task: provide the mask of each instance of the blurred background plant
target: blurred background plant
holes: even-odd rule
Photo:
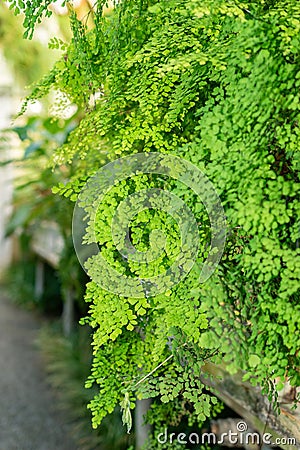
[[[45,261],[45,288],[39,295],[35,295],[35,277],[36,273],[34,268],[37,262],[37,257],[32,247],[32,241],[41,224],[53,223],[54,216],[58,235],[62,238],[64,263],[76,267],[78,273],[74,274],[72,281],[80,298],[80,284],[79,267],[76,258],[68,258],[71,229],[72,205],[68,199],[59,199],[52,195],[52,186],[68,178],[69,169],[54,172],[49,166],[49,159],[54,149],[66,140],[69,133],[76,125],[76,116],[68,119],[60,119],[51,117],[43,118],[39,116],[28,116],[23,126],[15,126],[6,132],[13,132],[19,139],[18,147],[21,157],[13,160],[3,161],[2,164],[14,163],[14,167],[18,174],[15,179],[13,199],[13,209],[6,228],[6,236],[18,236],[18,257],[9,276],[11,287],[18,286],[17,281],[24,281],[23,288],[15,293],[20,299],[35,303],[46,312],[58,312],[61,308],[59,301],[59,290],[65,287],[67,281],[58,276],[60,271],[56,271],[56,277],[52,266]],[[68,282],[71,283],[71,276],[73,272],[70,267]],[[52,255],[60,261],[59,255]]]
[[[61,330],[56,323],[51,326],[45,326],[40,333],[38,344],[42,350],[47,369],[48,379],[56,391],[60,406],[67,416],[72,425],[73,435],[78,443],[80,450],[94,450],[98,449],[105,450],[127,450],[134,442],[134,434],[129,435],[125,433],[122,424],[120,410],[118,408],[104,420],[100,428],[96,430],[92,429],[91,423],[90,414],[86,407],[87,403],[91,400],[96,393],[96,389],[85,389],[84,385],[85,381],[89,374],[89,370],[92,358],[90,328],[86,326],[79,328],[71,337],[67,338],[62,335]]]
[[[54,52],[49,49],[47,43],[50,36],[50,31],[48,27],[40,27],[40,33],[37,33],[34,39],[30,41],[26,41],[23,37],[24,31],[22,24],[22,18],[13,14],[11,10],[9,10],[6,2],[1,2],[0,9],[0,47],[6,60],[14,75],[14,82],[21,90],[35,82],[43,76],[52,66],[59,56],[59,51]],[[58,32],[59,28],[57,23],[53,19],[52,23]]]

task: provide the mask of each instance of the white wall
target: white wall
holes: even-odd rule
[[[12,249],[12,244],[11,240],[4,237],[5,229],[5,225],[8,219],[8,216],[11,210],[12,182],[13,168],[8,166],[0,167],[0,276],[8,265],[11,259]],[[10,126],[11,122],[11,117],[15,112],[15,104],[13,96],[14,81],[1,52],[0,53],[0,131]],[[10,154],[9,147],[7,150],[3,150],[3,146],[9,146],[9,142],[5,143],[0,141],[0,162],[11,157],[13,152]]]

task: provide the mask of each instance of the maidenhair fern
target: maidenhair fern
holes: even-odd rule
[[[299,341],[300,305],[299,301],[300,249],[299,193],[300,141],[299,123],[300,117],[300,12],[298,0],[273,1],[173,0],[127,0],[118,2],[110,15],[101,15],[103,2],[98,2],[94,29],[87,32],[76,18],[72,18],[74,37],[63,59],[59,61],[47,82],[49,88],[59,89],[85,110],[80,124],[71,134],[68,142],[57,151],[53,159],[54,164],[73,164],[77,172],[66,184],[55,189],[75,201],[87,179],[108,162],[124,156],[142,152],[168,153],[188,160],[204,172],[214,185],[221,199],[227,217],[228,233],[224,254],[217,270],[203,285],[198,283],[199,269],[205,257],[210,239],[208,214],[193,193],[182,185],[164,177],[142,174],[134,179],[117,183],[99,209],[96,224],[96,235],[107,260],[123,273],[140,274],[141,268],[124,262],[116,250],[110,232],[111,222],[116,205],[135,189],[158,187],[174,191],[192,210],[199,226],[200,244],[198,263],[181,284],[154,297],[144,298],[117,297],[92,281],[86,286],[86,300],[90,305],[89,316],[85,319],[94,329],[93,347],[94,353],[93,368],[86,385],[98,384],[99,393],[90,404],[94,427],[122,401],[126,424],[135,398],[160,397],[162,404],[153,402],[160,420],[171,418],[170,403],[178,416],[189,413],[190,405],[194,405],[194,418],[201,422],[210,415],[216,399],[205,390],[199,376],[206,361],[217,363],[224,361],[231,372],[242,369],[253,384],[267,385],[274,378],[289,379],[292,385],[299,384]],[[165,215],[148,210],[134,218],[131,226],[133,242],[141,252],[149,245],[149,232],[162,227],[169,236],[169,256],[176,253],[176,227]],[[47,2],[31,2],[31,7],[25,7],[27,34],[31,35],[33,24],[46,8]],[[167,254],[152,265],[153,272],[162,270],[169,261]],[[98,271],[96,258],[91,269]],[[144,383],[137,382],[151,372]],[[25,4],[12,2],[21,9]]]

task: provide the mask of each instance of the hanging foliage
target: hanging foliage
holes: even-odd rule
[[[205,283],[198,283],[199,271],[206,257],[211,235],[208,214],[193,192],[181,183],[165,176],[144,173],[116,183],[98,208],[94,230],[101,253],[120,274],[140,278],[162,274],[177,256],[180,237],[176,224],[163,210],[146,209],[135,216],[130,225],[130,240],[141,253],[147,250],[151,231],[161,228],[167,237],[165,251],[154,261],[146,265],[120,257],[111,234],[111,225],[117,205],[131,193],[155,187],[173,192],[191,209],[199,227],[199,251],[196,264],[183,281],[157,296],[125,297],[109,292],[92,280],[86,287],[86,300],[90,305],[89,316],[85,319],[94,329],[93,344],[94,360],[87,387],[98,384],[99,393],[90,404],[95,428],[120,401],[126,408],[123,417],[130,428],[129,408],[134,406],[134,398],[155,398],[152,408],[157,429],[168,421],[174,424],[183,414],[201,423],[218,408],[216,399],[199,379],[206,362],[225,363],[230,371],[244,370],[244,379],[263,386],[270,397],[277,398],[271,387],[274,379],[289,380],[292,385],[299,385],[299,328],[300,318],[299,285],[300,265],[299,175],[300,10],[297,0],[276,1],[258,0],[249,2],[214,0],[124,0],[117,2],[111,14],[101,14],[105,1],[97,1],[94,13],[95,28],[90,31],[73,14],[71,22],[74,37],[63,58],[55,66],[50,76],[38,85],[31,99],[50,89],[59,89],[85,111],[82,120],[53,158],[53,166],[72,163],[76,170],[68,183],[53,190],[75,201],[87,180],[109,161],[137,153],[157,152],[177,156],[194,164],[210,179],[219,195],[226,214],[227,238],[225,249],[217,270]],[[24,6],[26,32],[29,36],[42,13],[47,14],[47,2],[31,2],[31,6]],[[89,273],[98,273],[97,258],[89,261]],[[92,203],[87,197],[84,207],[88,211]],[[23,2],[12,3],[22,9]]]

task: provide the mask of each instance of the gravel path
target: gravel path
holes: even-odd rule
[[[4,294],[0,294],[0,450],[78,450],[68,433],[68,428],[63,423],[62,416],[56,409],[55,398],[45,380],[41,358],[34,343],[40,323],[28,312],[22,310],[7,301]]]

